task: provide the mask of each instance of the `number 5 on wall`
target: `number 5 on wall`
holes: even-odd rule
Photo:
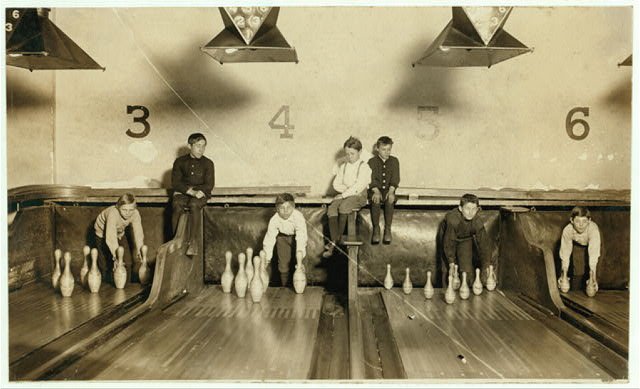
[[[567,133],[569,137],[575,140],[581,140],[585,139],[588,135],[590,130],[590,126],[586,120],[580,118],[572,119],[573,115],[578,112],[582,113],[585,117],[589,117],[589,107],[575,107],[569,111],[566,117],[565,124]],[[580,134],[575,134],[574,129],[577,124],[582,125],[584,131]]]

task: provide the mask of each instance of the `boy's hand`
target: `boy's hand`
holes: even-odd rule
[[[203,192],[199,190],[195,192],[195,197],[199,199],[204,198],[202,197],[206,197],[205,196],[204,192]]]
[[[389,192],[387,195],[387,196],[386,200],[392,203],[395,202],[395,193]]]
[[[372,202],[375,204],[380,204],[382,197],[381,193],[378,188],[374,188],[373,191],[372,198]]]

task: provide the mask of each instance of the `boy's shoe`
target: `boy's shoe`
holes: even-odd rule
[[[383,243],[386,244],[390,244],[392,240],[392,236],[391,231],[390,229],[385,228],[383,239]]]
[[[380,243],[380,228],[376,226],[373,229],[371,241],[371,243],[375,245]]]
[[[322,257],[325,258],[329,258],[332,256],[333,256],[334,247],[332,244],[330,247],[325,250],[322,254]]]

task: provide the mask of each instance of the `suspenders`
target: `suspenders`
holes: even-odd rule
[[[343,166],[343,171],[342,184],[346,185],[345,180],[346,167],[348,162],[345,162]],[[360,162],[358,165],[357,171],[356,174],[356,182],[359,175],[360,169],[364,161],[360,160]]]

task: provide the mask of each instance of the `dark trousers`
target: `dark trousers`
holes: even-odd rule
[[[276,238],[276,252],[278,259],[278,271],[280,272],[281,282],[283,286],[287,286],[291,267],[291,260],[294,256],[295,250],[295,235],[291,235],[279,234]]]
[[[590,275],[590,271],[588,257],[588,247],[577,244],[574,242],[568,274],[571,279],[571,290],[578,290],[583,289]]]
[[[461,278],[462,271],[467,273],[467,282],[469,285],[469,280],[473,280],[475,276],[475,272],[473,264],[474,238],[470,237],[470,238],[456,240],[456,253],[455,257],[457,261],[458,268],[458,272]],[[449,274],[450,263],[446,263],[446,267],[442,270],[443,282],[445,286],[448,284],[447,278]]]
[[[390,229],[392,223],[395,203],[387,199],[382,201],[378,204],[376,204],[371,201],[371,219],[373,228],[378,228],[379,226],[381,212],[381,208],[384,207],[384,211],[385,229]],[[384,199],[388,192],[381,192]]]
[[[201,210],[206,204],[208,199],[204,197],[200,199],[179,193],[173,195],[172,210],[172,223],[174,235],[175,235],[180,216],[184,213],[184,209],[188,208],[192,216],[190,219],[190,225],[189,227],[190,233],[188,241],[190,245],[197,237],[202,228],[201,227],[202,223]]]
[[[109,248],[104,239],[96,235],[94,237],[95,241],[95,245],[98,251],[98,257],[97,264],[102,276],[103,281],[111,283],[113,282],[113,275],[114,259]],[[125,248],[123,260],[127,273],[127,284],[132,280],[132,257]],[[124,247],[124,237],[119,241],[119,245]]]
[[[347,224],[348,216],[353,210],[362,208],[367,202],[367,193],[365,189],[357,195],[356,195],[341,199],[332,201],[327,210],[329,229],[331,241],[337,244],[339,242]]]

